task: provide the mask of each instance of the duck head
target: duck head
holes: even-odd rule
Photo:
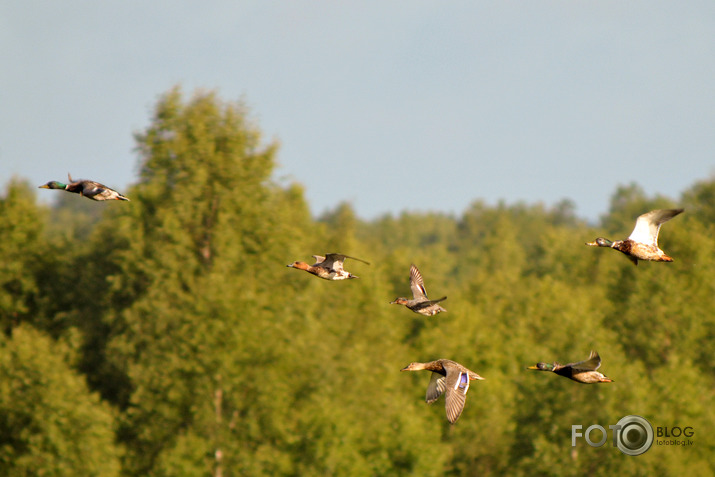
[[[401,371],[411,371],[424,370],[425,368],[425,363],[415,362],[413,362],[408,365],[400,370]]]
[[[301,261],[296,261],[292,263],[287,265],[287,267],[290,267],[299,269],[304,270],[308,270],[310,266],[306,263]]]
[[[50,181],[45,184],[38,187],[38,188],[53,189],[66,189],[67,185],[63,183],[56,181]]]
[[[586,245],[591,246],[608,247],[612,247],[613,243],[613,242],[607,239],[602,237],[598,237],[595,241],[591,242],[587,242]]]
[[[392,304],[396,304],[403,305],[407,304],[408,300],[406,298],[402,297],[399,297],[389,303]]]
[[[541,362],[540,362],[535,365],[536,366],[531,366],[526,369],[528,369],[546,371],[553,371],[555,365],[547,363]]]

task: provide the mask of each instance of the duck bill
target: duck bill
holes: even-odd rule
[[[598,246],[598,243],[594,241],[595,242],[586,242],[585,245],[590,246]]]
[[[48,188],[50,187],[46,184],[39,186],[38,188],[50,189]]]
[[[534,366],[530,366],[526,369],[534,370],[538,370],[541,368],[538,368],[535,364]]]

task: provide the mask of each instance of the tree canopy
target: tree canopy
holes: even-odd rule
[[[6,231],[0,245],[0,361],[0,467],[6,475],[526,475],[712,475],[715,443],[706,433],[715,426],[715,358],[711,353],[715,336],[715,255],[712,195],[715,177],[697,182],[678,199],[647,195],[637,183],[619,186],[599,224],[591,225],[575,215],[573,204],[487,204],[477,199],[461,214],[406,213],[362,221],[347,203],[313,219],[299,184],[280,185],[273,179],[279,145],[266,142],[244,103],[223,101],[215,92],[198,91],[189,97],[176,87],[159,98],[149,125],[136,134],[140,178],[126,193],[132,202],[94,203],[64,192],[52,208],[37,205],[32,186],[13,178],[0,201],[0,215]],[[693,447],[656,446],[639,457],[626,456],[611,446],[591,447],[583,440],[571,447],[571,425],[608,425],[634,413],[661,427],[693,427]],[[443,402],[424,404],[428,373],[399,373],[408,362],[454,359],[487,379],[472,383],[461,419],[451,427],[445,419]],[[598,235],[625,239],[643,211],[679,206],[687,211],[662,227],[659,243],[676,262],[633,264],[618,252],[583,246]],[[525,368],[538,362],[585,360],[592,348],[602,355],[602,370],[614,383],[586,385]],[[290,262],[335,251],[368,260],[370,265],[352,261],[349,269],[361,278],[331,283],[285,266]],[[388,303],[409,293],[409,269],[412,262],[421,270],[431,295],[447,295],[446,312],[427,318]]]

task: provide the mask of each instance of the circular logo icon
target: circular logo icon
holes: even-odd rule
[[[653,429],[649,421],[640,416],[634,415],[630,415],[624,417],[618,421],[617,425],[622,426],[616,432],[616,445],[620,451],[627,455],[634,456],[640,455],[646,452],[652,445],[654,438]]]

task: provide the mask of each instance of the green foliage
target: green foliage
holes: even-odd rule
[[[51,218],[33,202],[30,187],[12,182],[0,208],[8,239],[0,244],[0,312],[6,332],[1,356],[27,356],[27,368],[3,360],[2,425],[11,425],[0,463],[13,472],[60,474],[59,465],[77,465],[74,447],[89,444],[65,424],[47,428],[68,402],[90,402],[71,422],[92,420],[97,438],[91,441],[108,471],[89,459],[75,474],[116,473],[120,445],[123,475],[608,475],[713,475],[711,458],[715,445],[706,433],[715,425],[715,362],[711,351],[715,333],[712,298],[715,294],[711,180],[695,184],[680,200],[647,196],[638,184],[619,187],[597,229],[576,217],[573,204],[473,203],[462,215],[404,213],[363,222],[346,203],[313,220],[299,185],[280,186],[272,181],[278,145],[264,142],[243,103],[226,103],[209,91],[186,98],[178,87],[160,98],[149,126],[136,135],[140,176],[124,204],[88,204],[85,212],[67,199],[54,206]],[[644,415],[655,426],[692,426],[696,445],[687,449],[656,446],[640,457],[628,457],[609,445],[593,449],[582,440],[571,447],[571,425],[609,425],[630,414]],[[676,261],[670,264],[642,262],[637,268],[620,253],[583,245],[597,236],[627,237],[637,216],[656,207],[686,206],[686,212],[664,226],[659,243]],[[443,398],[431,406],[423,402],[429,373],[399,373],[407,363],[442,358],[457,360],[487,379],[472,383],[463,415],[453,427],[446,422]],[[525,370],[538,361],[572,362],[585,359],[592,348],[600,352],[610,384],[584,385],[551,374]],[[370,265],[348,260],[345,267],[361,279],[330,283],[285,265],[327,251],[368,259]],[[444,312],[429,319],[388,303],[409,293],[408,270],[412,262],[422,270],[430,297],[448,296]],[[34,375],[26,409],[12,402],[30,370]],[[52,446],[30,442],[33,435],[49,436]],[[78,372],[103,399],[86,392]],[[35,357],[25,345],[39,342]],[[63,398],[50,401],[41,389]]]
[[[0,325],[6,330],[19,323],[30,319],[37,307],[38,291],[36,276],[39,258],[42,253],[42,231],[44,224],[43,212],[36,205],[31,187],[28,183],[14,179],[8,184],[5,196],[0,199],[0,221],[3,225],[3,234],[0,245]]]
[[[696,217],[705,224],[715,227],[715,176],[706,180],[700,181],[695,184],[687,191],[683,195],[683,206],[688,208],[689,213]]]
[[[22,325],[14,329],[11,337],[0,335],[0,474],[7,476],[43,475],[60,476],[108,476],[119,475],[119,452],[114,442],[114,416],[107,404],[100,401],[97,395],[89,393],[82,377],[67,366],[67,348],[29,326]]]

